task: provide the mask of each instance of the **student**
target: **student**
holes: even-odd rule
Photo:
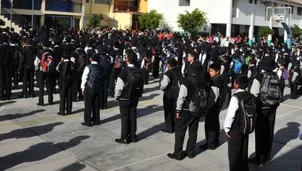
[[[211,91],[210,95],[213,95],[209,97],[210,114],[205,116],[205,129],[206,143],[204,144],[199,147],[205,150],[208,149],[213,150],[217,148],[219,144],[220,125],[219,118],[220,111],[222,107],[222,102],[224,102],[224,98],[226,97],[222,97],[222,94],[224,94],[225,89],[223,88],[227,86],[224,78],[219,74],[220,72],[220,64],[214,63],[210,65],[210,72],[209,72],[211,79]]]
[[[142,70],[134,66],[137,62],[137,55],[131,50],[126,50],[126,59],[127,67],[122,70],[119,75],[117,81],[115,89],[115,99],[119,100],[120,111],[121,115],[121,128],[122,126],[121,132],[121,136],[119,139],[115,139],[115,142],[124,144],[128,144],[132,142],[137,142],[136,129],[137,131],[137,107],[139,99],[143,93],[144,79]]]
[[[58,64],[57,69],[60,75],[60,84],[59,88],[60,92],[60,105],[58,115],[62,115],[71,114],[72,108],[72,86],[74,78],[74,67],[75,69],[74,63],[70,61],[70,57],[67,51],[63,53],[62,62]]]
[[[274,131],[276,115],[276,111],[281,101],[282,96],[280,88],[280,83],[279,78],[277,74],[273,72],[276,66],[274,60],[269,56],[265,56],[260,62],[261,73],[257,74],[253,81],[250,92],[257,98],[257,116],[255,129],[256,149],[256,156],[250,160],[253,163],[260,165],[262,165],[269,161],[271,157],[271,153],[274,136]],[[266,84],[268,86],[262,86]]]
[[[99,57],[97,54],[91,54],[94,56],[89,56],[89,57],[91,64],[85,67],[82,77],[82,81],[81,86],[84,97],[85,105],[84,117],[84,121],[81,125],[88,126],[99,125],[100,123],[100,92],[102,89],[102,74],[100,66],[97,61],[98,61]]]
[[[176,103],[180,85],[181,84],[182,74],[179,67],[176,67],[177,63],[177,61],[173,58],[169,59],[168,58],[167,64],[168,70],[164,75],[163,79],[162,79],[160,88],[164,91],[163,100],[164,108],[165,124],[165,128],[160,131],[162,131],[168,133],[174,133],[175,129],[175,117]]]
[[[227,114],[225,119],[224,126],[225,133],[228,138],[228,149],[229,167],[230,171],[249,171],[248,158],[248,145],[249,135],[253,130],[254,126],[254,122],[256,114],[256,98],[245,89],[248,87],[248,78],[244,75],[239,75],[236,79],[234,83],[234,88],[238,90],[232,97],[229,106]],[[251,121],[252,118],[251,126],[253,127],[246,126],[246,122],[246,118],[245,113],[248,112],[254,114],[247,121]],[[246,131],[245,129],[246,127],[252,128]],[[251,108],[247,108],[246,105],[252,106]]]

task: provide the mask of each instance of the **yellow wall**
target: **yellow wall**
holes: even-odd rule
[[[148,0],[140,0],[139,8],[139,12],[142,13],[147,13],[148,11]]]
[[[95,0],[90,0],[90,2],[85,4],[85,18],[84,25],[87,25],[89,20],[90,16],[94,14],[102,14],[104,19],[102,21],[102,26],[111,26],[109,25],[110,21],[109,15],[110,11],[110,5],[108,4],[95,4]]]
[[[114,22],[113,20],[114,26],[115,27],[119,29],[128,29],[132,27],[132,15],[129,13],[114,13],[113,16]]]

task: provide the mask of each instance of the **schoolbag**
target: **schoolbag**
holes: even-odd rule
[[[152,64],[152,60],[148,58],[145,57],[144,59],[145,61],[145,68],[148,72],[150,69]]]
[[[52,55],[48,52],[46,52],[42,54],[41,63],[40,62],[41,66],[42,72],[47,72],[45,73],[52,72],[55,70],[55,66],[54,61]]]
[[[191,113],[192,116],[201,118],[209,113],[208,103],[209,93],[209,86],[200,87],[196,84],[196,80],[191,79],[189,78],[192,82],[194,85],[195,89],[193,93],[190,98],[189,103],[189,109]]]
[[[77,65],[77,71],[82,72],[83,72],[87,63],[86,55],[83,51],[82,53],[76,50],[75,52],[78,54]]]
[[[63,71],[63,75],[65,75],[64,81],[70,83],[72,82],[73,78],[73,73],[75,68],[75,64],[73,62],[69,61],[68,62],[68,63],[66,67],[65,67]]]
[[[124,98],[129,99],[127,100],[134,99],[142,97],[144,84],[144,79],[142,70],[140,68],[130,67],[127,74],[127,78],[125,86],[122,93],[123,97]]]
[[[104,86],[103,83],[104,83],[103,78],[103,74],[102,69],[99,65],[95,65],[91,64],[87,66],[89,69],[90,70],[87,82],[87,86],[95,93],[101,93]]]
[[[239,60],[235,59],[237,60],[233,60],[234,64],[234,72],[235,74],[239,74],[241,72],[242,66],[242,64]]]
[[[221,111],[227,109],[229,105],[232,93],[231,95],[231,89],[227,84],[223,84],[220,89],[219,92],[220,96],[219,94],[218,103]]]
[[[115,61],[115,62],[114,68],[116,69],[118,69],[122,68],[122,58],[121,57],[117,57]]]
[[[172,99],[176,100],[178,97],[180,87],[182,83],[183,77],[181,73],[177,74],[175,70],[175,72],[173,74],[172,82],[166,93],[168,98],[171,99]]]
[[[256,97],[251,94],[252,93],[246,92],[241,92],[234,94],[238,101],[239,111],[240,112],[236,113],[241,115],[235,117],[235,121],[238,117],[239,121],[239,132],[244,134],[247,135],[252,133],[255,129],[255,123],[257,115],[256,108]]]
[[[269,73],[264,73],[263,75],[263,79],[261,84],[260,89],[259,97],[263,104],[271,106],[277,105],[281,102],[282,96],[280,88],[280,82],[279,78],[277,74],[273,72]]]

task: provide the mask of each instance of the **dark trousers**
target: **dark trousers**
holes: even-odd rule
[[[114,97],[115,89],[115,81],[117,77],[117,75],[115,69],[113,69],[110,74],[109,81],[109,91],[108,89],[109,93],[109,96]]]
[[[152,73],[153,77],[154,78],[158,78],[159,76],[159,60],[157,59],[155,59],[153,63]]]
[[[190,111],[182,111],[181,116],[181,118],[175,120],[175,139],[174,154],[178,157],[180,157],[182,155],[183,149],[183,145],[186,132],[187,128],[189,128],[189,138],[187,143],[186,150],[188,156],[192,156],[194,155],[194,151],[196,144],[198,129],[199,118],[194,117],[192,116]]]
[[[60,86],[60,104],[59,111],[61,114],[65,114],[65,111],[67,111],[67,114],[71,114],[72,110],[72,89],[71,84],[68,84],[64,85],[64,84]]]
[[[218,110],[210,110],[210,112],[209,114],[205,116],[205,137],[206,135],[207,145],[208,149],[215,149],[218,147],[219,143],[220,126],[219,117],[220,111]]]
[[[25,96],[29,95],[32,96],[34,95],[34,70],[32,69],[24,69],[23,72],[23,90],[22,94]]]
[[[14,89],[17,89],[18,88],[19,78],[18,69],[18,65],[16,65],[14,64],[11,69],[13,80],[14,85]]]
[[[54,85],[54,77],[53,73],[49,73],[41,72],[40,70],[39,83],[39,102],[37,102],[41,105],[44,105],[44,97],[43,99],[44,93],[44,89],[45,85],[44,84],[46,80],[47,87],[48,103],[51,104],[53,103],[53,93],[54,87],[53,89]]]
[[[149,80],[149,70],[145,69],[143,69],[144,79],[144,83],[147,84],[148,84]]]
[[[257,117],[255,127],[256,147],[256,159],[261,163],[259,164],[263,164],[270,160],[274,134],[274,130],[276,114],[276,107],[272,107],[274,108],[258,111],[257,113]]]
[[[230,171],[249,171],[248,156],[248,146],[249,136],[247,135],[242,134],[235,130],[231,130],[230,133],[231,138],[228,139],[228,149],[229,167]]]
[[[104,86],[102,91],[101,93],[100,104],[100,108],[103,109],[107,109],[108,94],[108,83],[110,83],[106,80],[104,80],[105,82],[104,81]]]
[[[283,102],[284,92],[285,84],[285,80],[281,79],[280,82],[280,88],[282,95],[282,100]]]
[[[12,82],[11,75],[11,70],[10,70],[11,68],[7,66],[0,66],[0,99],[3,100],[5,99],[8,100],[11,98],[11,83],[12,85],[11,80]]]
[[[82,101],[83,99],[82,91],[81,86],[81,79],[83,72],[75,72],[75,77],[74,81],[72,85],[72,97],[73,101],[77,101],[78,100]]]
[[[138,99],[135,99],[131,100],[120,100],[119,103],[120,110],[121,116],[121,138],[123,139],[127,139],[131,136],[135,136],[136,135],[137,125],[137,111]]]
[[[93,92],[90,88],[86,87],[85,90],[84,98],[85,102],[84,120],[85,123],[90,125],[93,121],[94,124],[99,124],[100,122],[100,94],[98,93]]]
[[[175,129],[175,123],[176,107],[176,100],[172,99],[169,99],[166,94],[167,93],[164,93],[163,98],[164,109],[165,123],[165,129],[168,130],[174,131]]]

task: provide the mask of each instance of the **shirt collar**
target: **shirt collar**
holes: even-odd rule
[[[135,65],[131,64],[126,65],[129,67],[135,67],[133,66]]]
[[[70,60],[68,59],[64,59],[64,62],[68,62]]]
[[[243,92],[247,90],[242,89],[238,89],[237,92]]]
[[[95,61],[92,61],[91,64],[99,64]]]

